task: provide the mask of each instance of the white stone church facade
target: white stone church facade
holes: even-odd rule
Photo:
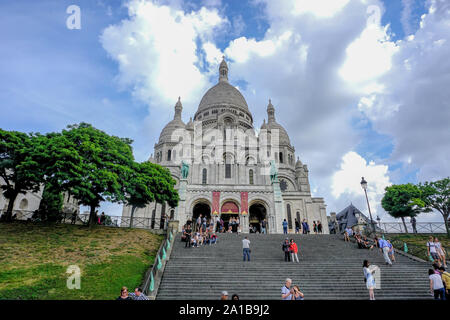
[[[257,136],[253,124],[253,117],[242,94],[228,82],[228,67],[224,59],[219,68],[219,82],[205,93],[193,118],[186,125],[181,119],[182,105],[180,100],[176,103],[174,118],[163,128],[158,141],[154,146],[154,154],[148,160],[168,168],[177,182],[176,186],[180,195],[180,202],[177,208],[170,208],[165,204],[151,203],[147,207],[136,209],[134,217],[145,217],[158,226],[166,219],[178,220],[180,230],[188,219],[194,219],[200,214],[216,219],[220,216],[226,221],[233,216],[239,216],[243,232],[248,232],[249,228],[254,226],[257,230],[262,219],[266,219],[268,226],[267,233],[283,233],[282,225],[283,219],[287,219],[290,232],[295,230],[295,218],[302,222],[305,218],[312,228],[313,221],[321,221],[324,233],[329,233],[324,199],[311,196],[308,167],[299,160],[295,161],[295,150],[286,131],[275,119],[275,109],[270,100],[267,109],[268,121],[264,121]],[[272,160],[277,170],[278,179],[271,180],[270,170]],[[182,161],[190,166],[187,177],[182,176]],[[122,216],[129,217],[132,209],[128,206],[124,206]]]

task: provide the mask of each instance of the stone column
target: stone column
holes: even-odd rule
[[[242,233],[249,233],[249,216],[248,218],[249,213],[248,213],[244,215],[240,215],[240,220]]]
[[[273,215],[274,219],[272,226],[271,224],[271,229],[272,233],[282,233],[282,222],[285,217],[284,208],[284,202],[282,198],[281,190],[279,185],[279,181],[274,181],[276,182],[272,182],[273,191],[274,195],[274,203],[275,211]]]
[[[174,220],[178,220],[179,222],[178,227],[178,231],[181,231],[182,225],[183,227],[186,223],[189,217],[189,212],[186,212],[186,197],[187,179],[180,179],[179,189],[178,191],[180,200],[176,209]]]

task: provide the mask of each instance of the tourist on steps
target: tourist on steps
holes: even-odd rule
[[[433,269],[429,269],[428,274],[429,274],[430,284],[430,292],[432,296],[434,296],[435,301],[436,300],[446,300],[445,293],[445,291],[442,279],[440,273],[436,274],[434,270]]]
[[[298,253],[298,249],[297,245],[292,238],[290,241],[290,248],[291,258],[292,262],[295,262],[294,257],[297,261],[298,264],[299,262]]]
[[[389,257],[389,247],[387,241],[381,238],[381,239],[378,240],[380,250],[383,254],[385,261],[386,264],[390,266],[392,266],[392,263]]]
[[[293,288],[292,300],[304,300],[304,294],[302,293],[297,285],[294,285]]]
[[[391,240],[387,240],[387,242],[389,250],[389,256],[392,262],[395,263],[395,254],[394,256],[395,251],[393,246],[391,242],[389,241]]]
[[[249,241],[247,236],[242,240],[243,250],[243,261],[246,261],[246,257],[247,257],[247,261],[250,261],[250,241]]]
[[[439,269],[438,269],[441,275],[441,278],[444,284],[444,286],[446,290],[445,295],[446,293],[446,299],[449,300],[450,294],[450,273],[446,271],[444,267],[440,266]]]
[[[282,223],[283,229],[283,233],[285,234],[289,233],[287,232],[288,228],[288,223],[285,218]]]
[[[267,223],[265,218],[261,223],[261,232],[262,234],[266,234],[266,229]]]
[[[320,221],[318,221],[317,224],[318,233],[321,234],[322,234],[323,230],[322,232],[322,225]]]
[[[122,287],[120,295],[116,300],[132,300],[132,298],[128,295],[128,291],[127,287],[123,286],[125,287]]]
[[[228,300],[228,292],[226,291],[222,291],[221,295],[221,299],[219,300]]]
[[[289,278],[288,277],[285,281],[285,285],[281,288],[281,296],[282,300],[292,300],[292,294],[294,293],[293,289],[289,288],[291,287],[292,280]]]
[[[364,260],[363,262],[363,266],[364,280],[366,284],[366,286],[369,291],[369,299],[371,300],[375,300],[374,294],[374,290],[376,286],[375,281],[374,273],[376,272],[376,269],[369,268],[370,264],[368,260]]]
[[[143,293],[141,288],[137,287],[134,292],[135,293],[129,293],[129,296],[134,300],[149,300],[149,298]]]
[[[295,217],[295,232],[297,235],[300,231],[300,223]]]
[[[445,250],[442,246],[440,242],[436,236],[434,240],[434,241],[437,254],[439,257],[441,261],[441,263],[443,263],[445,268],[447,268],[446,259],[446,254]]]
[[[197,219],[196,224],[196,230],[195,230],[196,232],[200,230],[202,221],[202,215],[201,213]]]
[[[430,235],[429,240],[427,243],[427,252],[428,256],[431,256],[433,260],[437,260],[440,264],[441,261],[436,249],[436,244],[435,244],[433,236],[431,236]]]
[[[290,262],[290,245],[289,240],[290,239],[286,238],[282,245],[282,249],[285,255],[285,262]]]
[[[302,224],[303,234],[307,234],[308,229],[306,220],[304,218]]]
[[[187,225],[187,227],[185,231],[186,241],[185,247],[189,247],[190,249],[191,245],[191,241],[192,231],[190,225]]]

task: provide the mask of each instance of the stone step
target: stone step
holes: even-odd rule
[[[397,262],[392,266],[385,266],[383,257],[379,250],[367,250],[357,249],[355,244],[342,241],[342,235],[297,235],[291,234],[286,237],[294,239],[300,246],[300,263],[286,262],[280,245],[287,235],[268,235],[252,234],[248,235],[251,245],[251,262],[242,262],[242,240],[244,235],[228,234],[220,234],[218,244],[196,248],[185,248],[185,243],[180,241],[180,235],[176,237],[171,257],[166,266],[157,297],[159,299],[181,299],[218,300],[222,290],[228,291],[230,295],[234,292],[240,293],[241,299],[280,299],[280,290],[286,277],[292,278],[294,284],[298,283],[308,299],[343,299],[368,300],[368,291],[363,281],[362,260],[367,259],[381,268],[381,289],[375,291],[376,297],[382,299],[430,299],[427,270],[429,265],[396,254]]]

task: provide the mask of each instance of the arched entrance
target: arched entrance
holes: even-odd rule
[[[267,212],[266,208],[262,203],[258,202],[257,202],[253,204],[252,204],[249,209],[249,222],[250,232],[261,232],[261,223],[264,219],[267,219]],[[266,232],[268,228],[268,221],[266,220]]]
[[[228,231],[229,225],[231,219],[234,219],[239,217],[239,208],[237,204],[233,201],[226,201],[222,204],[221,211],[221,218],[224,222],[224,227],[225,231]],[[236,232],[237,230],[237,226],[231,231]]]
[[[194,205],[193,210],[192,220],[194,227],[196,224],[196,220],[201,214],[202,220],[204,216],[208,220],[212,219],[211,218],[211,209],[208,203],[204,202],[199,202]]]

